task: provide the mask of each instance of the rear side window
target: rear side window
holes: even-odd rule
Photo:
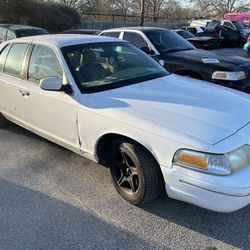
[[[8,74],[19,77],[21,76],[22,66],[23,61],[25,54],[25,52],[28,46],[27,44],[13,44],[8,54],[5,65],[4,70],[5,73]]]
[[[10,47],[11,45],[9,44],[1,51],[0,56],[0,72],[4,71],[3,70],[4,65],[6,58],[7,55]]]
[[[16,37],[15,33],[13,32],[8,30],[7,33],[7,40],[15,39]]]
[[[123,38],[123,40],[126,40],[133,44],[139,48],[148,47],[148,44],[147,43],[141,35],[133,32],[125,32]]]
[[[63,79],[63,72],[59,62],[55,53],[49,48],[44,46],[38,45],[36,45],[33,50],[30,61],[29,65],[28,74],[28,79],[29,81],[38,82],[42,79],[50,77],[57,77],[61,79]]]
[[[101,36],[105,36],[110,37],[119,38],[120,32],[105,32],[101,34]]]
[[[6,29],[2,28],[0,28],[0,43],[4,41],[5,41],[5,39]]]

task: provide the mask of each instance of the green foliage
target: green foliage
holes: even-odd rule
[[[35,0],[0,0],[0,22],[15,23],[15,24],[19,23],[32,25],[44,28],[51,32],[59,32],[63,30],[68,29],[79,24],[80,22],[80,18],[76,10],[68,6],[62,4],[50,2],[46,2]]]

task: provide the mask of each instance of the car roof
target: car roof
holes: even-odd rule
[[[116,38],[100,36],[93,35],[89,35],[69,34],[56,34],[52,35],[42,35],[26,37],[23,37],[11,40],[9,41],[15,43],[20,42],[35,43],[52,44],[59,48],[72,45],[82,44],[108,42],[126,42],[124,41]]]
[[[104,30],[104,32],[109,31],[119,31],[128,30],[132,30],[143,31],[141,32],[146,31],[161,30],[167,30],[166,28],[160,27],[143,27],[139,26],[137,27],[127,27],[115,28]]]
[[[14,31],[24,29],[28,30],[26,29],[36,29],[43,30],[43,29],[38,27],[26,25],[14,24],[0,24],[0,27],[6,28],[10,29]]]

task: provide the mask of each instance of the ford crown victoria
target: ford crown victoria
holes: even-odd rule
[[[158,196],[164,188],[170,197],[212,210],[224,212],[234,211],[248,205],[250,201],[250,101],[248,95],[237,91],[201,81],[170,74],[154,60],[129,43],[115,38],[74,35],[46,35],[42,36],[14,39],[0,45],[0,126],[5,127],[11,121],[50,140],[109,168],[114,186],[123,198],[133,204],[140,204],[151,200]]]

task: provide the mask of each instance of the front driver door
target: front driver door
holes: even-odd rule
[[[25,122],[29,128],[44,137],[70,149],[76,152],[80,152],[77,123],[77,103],[71,95],[67,94],[63,91],[46,91],[41,89],[39,85],[40,80],[49,77],[59,77],[63,82],[64,75],[63,70],[55,50],[49,47],[42,45],[35,45],[32,50],[27,71],[27,79],[22,81],[20,86],[20,90],[23,94],[21,101],[21,105]]]

